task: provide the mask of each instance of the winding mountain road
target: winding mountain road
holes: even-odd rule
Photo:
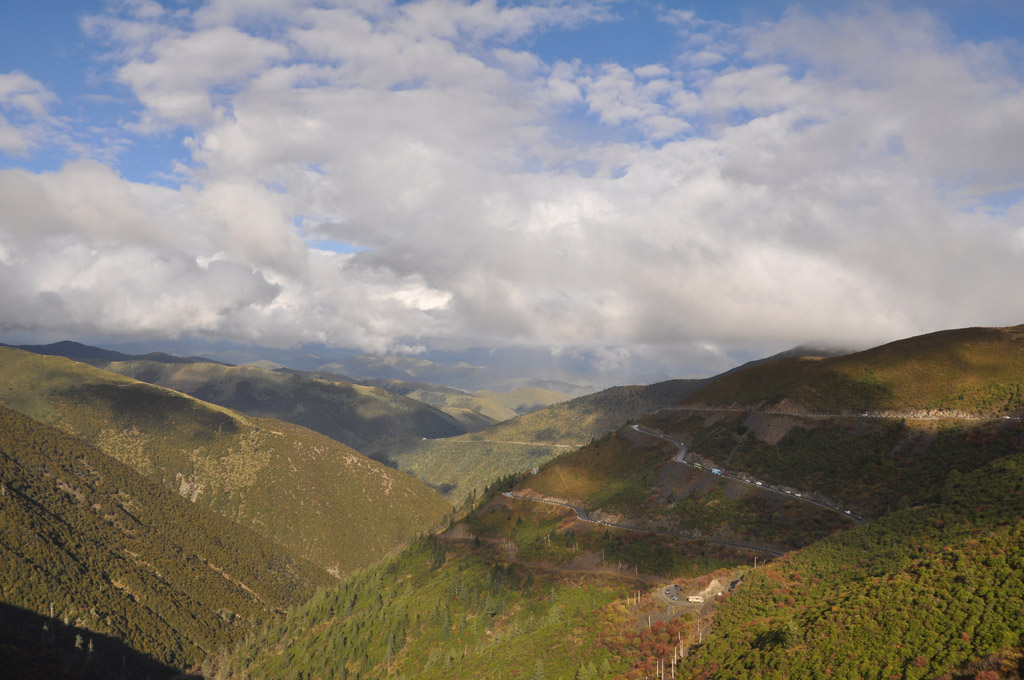
[[[872,411],[857,413],[825,413],[805,411],[760,410],[747,407],[670,406],[669,406],[659,409],[659,411],[686,411],[709,412],[742,413],[750,413],[820,419],[855,418],[925,420],[959,420],[980,421],[1021,420],[1022,416],[972,415],[955,412],[937,412],[933,413],[923,412]]]
[[[672,461],[697,469],[769,492],[785,496],[790,499],[820,507],[837,512],[854,523],[862,526],[865,522],[862,517],[851,512],[839,506],[814,500],[799,492],[791,492],[770,487],[757,480],[751,481],[739,477],[726,471],[713,472],[698,464],[685,461],[686,447],[684,443],[662,434],[642,428],[638,425],[631,425],[632,429],[639,433],[669,441],[678,447],[679,452]]]

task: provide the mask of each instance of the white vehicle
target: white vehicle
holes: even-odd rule
[[[688,602],[693,603],[698,603],[703,604],[704,602],[704,598],[700,596],[688,596]]]
[[[755,484],[759,486],[761,486],[763,485],[761,481],[756,481]]]
[[[798,493],[793,494],[797,497],[801,497],[803,496],[799,493]]]
[[[850,515],[851,513],[851,511],[847,510],[844,511],[845,514]]]

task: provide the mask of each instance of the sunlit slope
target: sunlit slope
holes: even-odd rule
[[[722,376],[685,400],[689,404],[763,406],[778,405],[785,400],[789,406],[827,413],[855,413],[880,410],[915,411],[937,410],[986,415],[1001,414],[1024,409],[1024,325],[1006,328],[971,328],[938,332],[902,340],[857,353],[827,358],[789,358],[757,365]]]
[[[537,387],[524,387],[506,392],[498,392],[491,390],[481,390],[473,392],[474,396],[500,404],[512,410],[518,414],[526,414],[566,400],[568,398],[564,394]]]
[[[407,538],[437,523],[449,508],[442,498],[422,483],[367,458],[329,438],[288,422],[250,417],[170,391],[65,359],[0,348],[0,402],[88,441],[139,472],[196,502],[250,527],[328,569],[346,571],[373,561]]]
[[[705,380],[673,380],[646,386],[613,387],[597,393],[558,403],[541,410],[517,417],[471,434],[436,441],[408,440],[389,445],[384,453],[401,469],[444,491],[456,503],[474,491],[478,491],[498,477],[534,467],[569,449],[581,446],[628,421],[678,401],[704,384]]]
[[[592,513],[616,517],[632,525],[661,528],[680,535],[730,542],[782,551],[805,545],[815,540],[851,526],[850,520],[839,513],[752,485],[728,479],[673,461],[679,450],[669,442],[645,435],[627,426],[582,448],[563,454],[547,463],[534,475],[528,475],[515,486],[515,493],[565,500]]]
[[[347,382],[340,376],[319,378],[312,375],[250,366],[230,366],[207,361],[190,361],[165,357],[155,360],[138,357],[110,361],[102,353],[98,358],[88,358],[87,363],[126,376],[179,391],[209,402],[228,407],[249,415],[279,419],[306,427],[358,449],[367,442],[383,438],[455,436],[468,431],[453,418],[425,403],[377,388]]]
[[[101,642],[105,634],[162,663],[180,669],[201,662],[205,651],[243,636],[287,606],[300,603],[332,578],[313,564],[294,557],[272,541],[217,514],[193,504],[95,448],[6,407],[0,406],[0,586],[3,603],[50,618],[51,638],[63,624],[96,633],[93,666],[121,672],[122,654],[130,658],[127,669],[132,678],[160,672],[139,655]],[[56,657],[74,651],[70,639],[65,648],[51,643],[33,651],[31,639],[26,652]],[[6,638],[8,645],[21,646],[14,635]],[[17,677],[29,677],[26,663]],[[4,657],[11,660],[12,649],[4,647]],[[42,628],[31,631],[38,638]]]

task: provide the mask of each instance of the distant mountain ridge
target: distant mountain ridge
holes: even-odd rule
[[[450,364],[443,364],[415,356],[397,355],[376,355],[362,354],[337,360],[324,364],[319,370],[337,372],[361,380],[387,380],[428,383],[452,387],[468,392],[483,390],[509,391],[522,387],[533,387],[552,391],[572,397],[578,396],[595,391],[588,385],[581,385],[559,380],[512,378],[502,375],[490,368],[461,361]]]
[[[474,432],[521,415],[538,410],[567,399],[565,394],[537,387],[525,387],[505,392],[496,392],[492,390],[480,390],[471,392],[429,383],[366,378],[359,381],[365,384],[378,386],[384,389],[416,399],[444,411],[459,421],[467,432]]]
[[[467,431],[456,419],[422,402],[372,387],[350,382],[343,376],[323,372],[309,373],[285,369],[277,370],[252,365],[236,366],[201,358],[185,359],[162,354],[128,355],[67,341],[43,346],[27,346],[22,349],[41,355],[63,356],[142,381],[180,391],[200,399],[256,416],[276,418],[312,429],[358,450],[368,442],[381,438],[457,436]]]
[[[45,345],[23,345],[11,346],[0,343],[0,346],[7,346],[38,354],[52,356],[60,356],[80,361],[118,361],[145,360],[168,364],[189,363],[209,363],[227,366],[228,364],[203,357],[180,357],[160,352],[154,352],[141,355],[130,355],[115,351],[103,349],[72,341],[62,341]]]
[[[407,437],[439,439],[471,432],[566,399],[564,394],[537,387],[525,387],[503,393],[488,391],[475,393],[431,383],[373,378],[357,379],[326,370],[314,371],[296,370],[265,361],[236,366],[203,358],[185,359],[164,354],[130,355],[67,341],[46,345],[21,346],[24,350],[43,355],[67,357],[146,382],[167,387],[250,415],[276,418],[307,427],[359,450],[379,451],[379,446],[366,446],[380,440],[390,441]]]

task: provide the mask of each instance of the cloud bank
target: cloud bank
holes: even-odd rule
[[[526,3],[356,0],[211,0],[191,9],[151,2],[122,2],[82,19],[84,35],[99,47],[109,77],[131,97],[123,119],[137,149],[157,138],[179,138],[182,158],[160,182],[123,175],[100,151],[72,156],[58,169],[39,171],[9,163],[0,172],[0,331],[132,337],[208,337],[279,346],[313,342],[382,352],[426,341],[587,349],[617,368],[633,354],[724,369],[729,348],[786,346],[806,342],[864,345],[940,328],[1024,322],[1024,170],[1024,96],[1019,42],[964,42],[925,10],[895,10],[879,5],[828,15],[790,10],[774,21],[730,26],[683,11],[651,16],[677,32],[662,61],[642,64],[549,57],[535,45],[543,35],[585,36],[589,25],[615,25],[621,5],[571,1]],[[17,160],[37,146],[60,97],[24,73],[0,74],[0,151]]]

